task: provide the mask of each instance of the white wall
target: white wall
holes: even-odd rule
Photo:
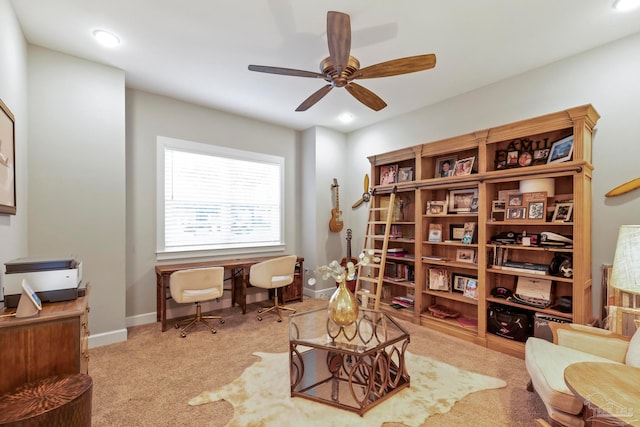
[[[257,121],[136,90],[126,90],[127,130],[127,241],[126,248],[127,270],[126,310],[129,317],[139,317],[135,322],[155,321],[156,301],[156,283],[155,270],[156,230],[156,141],[157,135],[281,156],[285,158],[285,253],[298,254],[298,231],[300,227],[299,189],[300,171],[299,133],[290,129]],[[173,262],[190,262],[189,258]]]
[[[303,230],[305,249],[305,268],[309,270],[309,275],[317,279],[316,285],[311,287],[305,282],[305,294],[314,297],[328,297],[335,289],[335,283],[331,279],[326,281],[318,276],[314,276],[313,272],[318,266],[327,264],[335,259],[339,261],[346,256],[345,248],[346,244],[345,236],[350,224],[345,218],[351,204],[344,197],[344,188],[350,185],[344,181],[351,163],[344,155],[346,148],[346,135],[326,128],[317,127],[305,131],[303,140],[305,155],[305,187],[301,196],[305,201],[305,217],[308,221],[303,226]],[[334,178],[338,181],[339,210],[342,211],[343,228],[342,232],[333,232],[329,230],[329,223],[332,217],[332,209],[336,207],[336,194],[332,188]]]
[[[29,256],[75,256],[83,262],[84,278],[92,284],[90,320],[93,341],[111,342],[126,339],[125,320],[125,128],[124,71],[35,46],[29,46],[28,80],[29,84],[28,108],[29,124]]]
[[[349,135],[347,157],[358,160],[358,167],[349,168],[347,178],[350,183],[357,182],[369,168],[369,163],[362,160],[367,156],[398,148],[415,145],[561,110],[575,106],[591,103],[600,114],[593,143],[593,162],[595,169],[593,176],[593,255],[594,313],[599,313],[601,273],[601,264],[612,262],[619,225],[640,223],[640,190],[607,200],[603,195],[615,186],[640,176],[638,161],[640,157],[640,123],[637,104],[640,99],[640,34],[633,36],[495,84],[482,88],[393,120],[380,123]],[[354,229],[361,233],[354,241],[360,239],[365,229],[366,217],[358,211],[352,220],[361,224]],[[361,191],[350,187],[351,198]]]
[[[28,163],[27,152],[28,142],[27,87],[27,47],[18,22],[11,6],[8,0],[0,0],[0,98],[15,116],[16,198],[16,215],[0,214],[0,263],[1,269],[0,284],[2,284],[5,262],[27,255],[28,177]],[[0,301],[2,298],[2,292],[0,287]]]

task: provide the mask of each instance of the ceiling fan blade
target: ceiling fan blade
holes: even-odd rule
[[[401,58],[380,63],[363,68],[354,73],[350,79],[358,79],[375,78],[392,76],[411,73],[426,70],[435,67],[437,57],[433,54],[425,54],[416,56]]]
[[[386,107],[387,105],[382,99],[372,92],[364,87],[353,82],[351,82],[345,86],[345,89],[358,100],[365,105],[374,110],[378,111]]]
[[[352,205],[352,209],[356,209],[358,207],[363,203],[364,203],[364,198],[361,198]]]
[[[330,11],[327,14],[327,36],[330,56],[332,63],[341,71],[348,65],[351,46],[351,34],[350,19],[349,15],[340,12]]]
[[[275,74],[301,77],[305,77],[318,78],[324,79],[326,77],[324,75],[316,72],[307,71],[287,68],[267,66],[255,65],[249,65],[248,68],[251,72],[252,71]]]
[[[322,99],[333,87],[333,86],[329,84],[322,87],[322,88],[315,92],[304,101],[298,107],[295,111],[305,111],[312,106]]]
[[[364,193],[367,193],[369,190],[369,175],[367,174],[365,174],[364,179]]]

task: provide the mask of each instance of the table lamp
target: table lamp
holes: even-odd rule
[[[623,225],[620,226],[610,280],[611,286],[619,290],[636,294],[640,294],[640,225]]]

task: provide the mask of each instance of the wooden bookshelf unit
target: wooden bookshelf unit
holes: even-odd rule
[[[592,322],[591,225],[592,133],[600,116],[590,104],[546,115],[368,157],[376,196],[388,193],[397,185],[397,196],[408,201],[397,227],[402,236],[411,236],[412,241],[399,241],[388,247],[402,247],[406,253],[398,263],[410,264],[414,280],[410,285],[392,280],[386,281],[382,309],[400,317],[519,357],[524,356],[524,342],[487,332],[488,309],[499,306],[529,314],[532,322],[536,312],[583,324]],[[515,293],[519,283],[547,283],[549,304],[545,306],[527,305],[492,295],[492,289],[499,287]],[[413,180],[380,185],[381,171],[396,166],[411,169]],[[502,268],[502,259],[518,265],[550,265],[555,267],[551,272]],[[412,294],[416,303],[413,308],[396,309],[390,306],[392,297]],[[427,308],[434,304],[459,313],[459,318],[437,318]],[[556,309],[562,297],[573,304],[568,311]],[[570,237],[572,244],[557,243],[555,236]],[[379,204],[383,197],[375,197],[375,202]],[[443,287],[441,275],[448,285]]]

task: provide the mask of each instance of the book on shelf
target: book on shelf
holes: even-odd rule
[[[429,261],[429,260],[436,261],[448,261],[449,259],[449,258],[441,256],[427,255],[423,255],[422,258],[422,260]]]
[[[463,317],[461,316],[456,318],[456,319],[460,325],[466,328],[477,329],[478,325],[477,319],[467,317]]]
[[[406,308],[409,308],[414,306],[414,299],[410,296],[397,296],[392,299],[392,304],[398,304]]]

